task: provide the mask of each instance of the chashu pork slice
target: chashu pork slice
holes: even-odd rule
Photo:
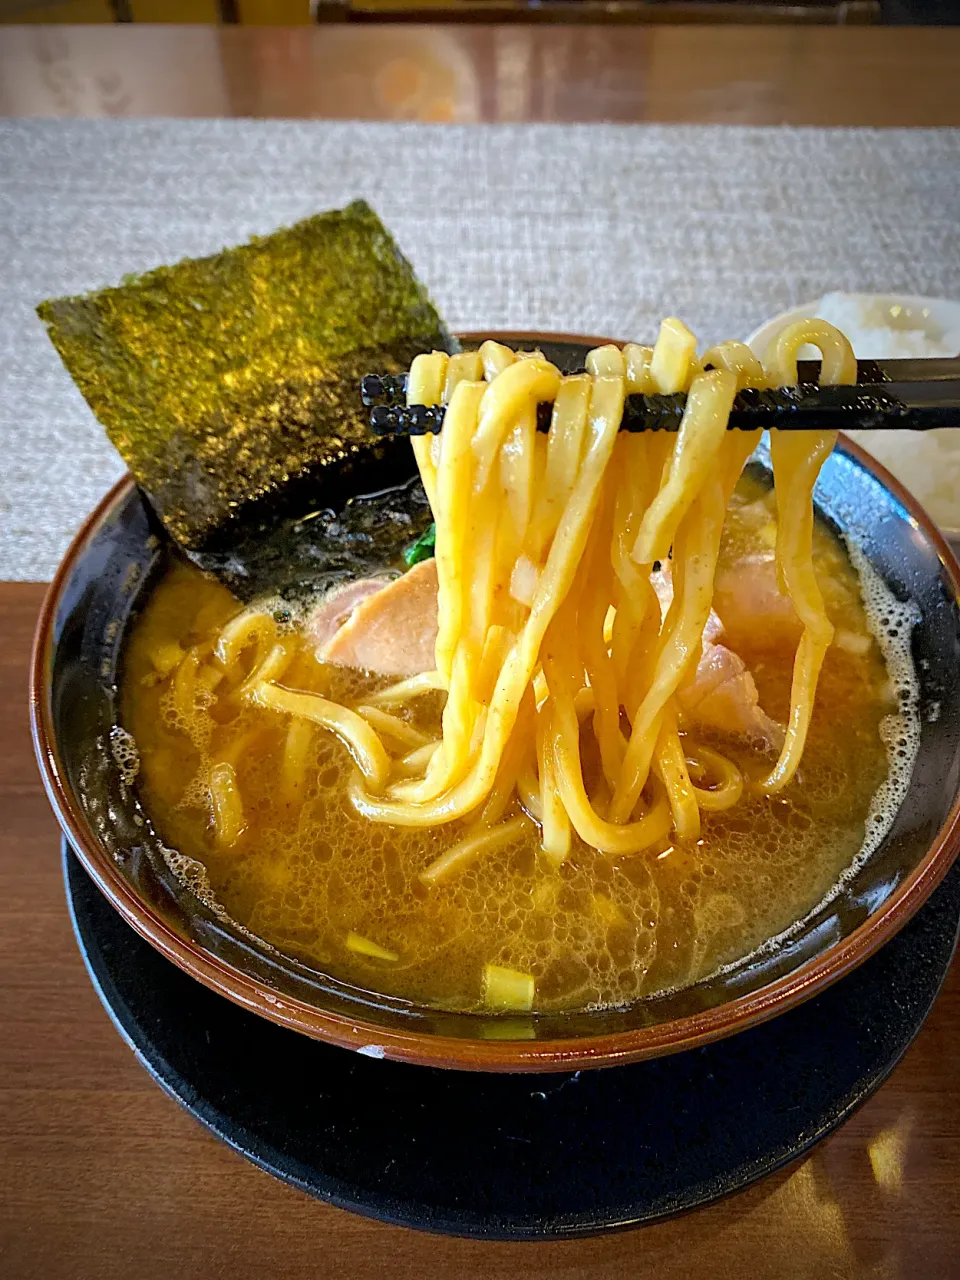
[[[676,697],[686,725],[698,726],[745,739],[765,748],[779,750],[784,740],[784,728],[767,715],[759,705],[759,696],[753,676],[738,654],[718,641],[727,629],[716,609],[711,609],[702,637],[702,653],[693,677],[678,689]],[[667,568],[651,575],[664,618],[673,599],[673,584]],[[750,589],[748,585],[743,593],[749,597]]]
[[[437,631],[437,576],[435,560],[429,558],[394,580],[363,579],[320,602],[307,624],[307,632],[313,640],[319,660],[383,674],[405,677],[434,669]],[[703,635],[703,652],[693,677],[676,695],[686,723],[741,737],[768,748],[780,749],[784,729],[762,711],[754,679],[740,656],[717,641],[724,629],[720,618],[712,611]],[[672,598],[672,584],[665,574],[656,574],[654,583],[664,614]],[[331,630],[331,621],[341,619],[338,626]]]
[[[692,681],[679,689],[676,695],[685,723],[743,738],[766,748],[779,750],[785,737],[783,727],[766,714],[759,704],[759,696],[753,676],[739,655],[725,646],[705,639],[701,658]]]
[[[792,647],[798,643],[802,630],[802,624],[790,598],[780,591],[773,552],[761,552],[746,556],[733,564],[721,567],[716,574],[713,605],[729,642],[735,646],[746,640],[756,645],[758,641],[775,648]]]
[[[341,666],[348,666],[381,674],[405,677],[434,669],[438,621],[437,597],[438,589],[436,562],[431,558],[421,562],[402,575],[384,584],[382,579],[368,579],[351,585],[375,584],[373,590],[364,592],[344,622],[330,636],[319,635],[315,651],[318,659]],[[325,599],[307,622],[307,633],[314,636],[314,620],[326,606]]]
[[[384,577],[372,577],[351,581],[332,588],[314,608],[308,619],[304,630],[309,644],[318,651],[327,646],[340,629],[351,617],[357,606],[365,599],[381,591],[390,583],[391,579]]]

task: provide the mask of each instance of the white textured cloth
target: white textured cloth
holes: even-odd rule
[[[116,284],[124,274],[212,251],[363,195],[386,221],[453,328],[536,328],[651,340],[662,315],[679,314],[705,343],[745,334],[771,314],[834,289],[960,297],[960,130],[840,130],[711,126],[441,126],[233,121],[25,121],[0,122],[0,579],[46,579],[52,574],[71,533],[123,468],[50,345],[33,308],[41,299]]]

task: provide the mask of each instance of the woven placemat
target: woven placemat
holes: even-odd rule
[[[43,298],[116,284],[125,273],[212,251],[362,195],[387,222],[453,328],[551,329],[650,340],[662,315],[679,314],[705,343],[746,333],[771,314],[832,289],[960,296],[956,226],[960,200],[960,130],[787,129],[720,126],[441,126],[233,121],[27,121],[0,124],[0,579],[48,579],[83,516],[122,471],[121,463],[62,367],[32,308]]]

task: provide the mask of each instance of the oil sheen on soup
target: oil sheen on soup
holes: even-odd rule
[[[138,795],[163,843],[205,865],[213,893],[232,918],[288,955],[359,987],[451,1009],[479,1009],[483,966],[493,963],[535,975],[535,1009],[552,1010],[618,1005],[691,984],[747,955],[804,917],[828,892],[861,849],[874,795],[888,776],[889,717],[897,710],[894,692],[862,600],[859,579],[841,542],[819,522],[814,536],[818,576],[837,636],[823,667],[810,734],[798,776],[780,795],[762,796],[749,786],[768,772],[772,757],[718,730],[714,743],[739,765],[747,784],[740,804],[725,812],[705,812],[697,843],[663,842],[642,853],[612,858],[575,842],[569,859],[557,870],[540,856],[535,826],[519,841],[488,853],[449,882],[425,887],[419,873],[462,836],[462,822],[426,831],[373,824],[353,811],[345,789],[353,765],[344,747],[319,727],[305,727],[306,756],[295,770],[285,758],[288,718],[250,704],[237,694],[242,677],[225,678],[211,655],[216,634],[240,606],[225,588],[187,563],[175,563],[156,586],[133,629],[123,665],[122,718],[139,751]],[[714,600],[729,644],[753,672],[764,711],[782,723],[787,718],[797,627],[773,577],[774,499],[768,489],[746,476],[739,485],[727,520]],[[294,624],[287,641],[297,649],[281,683],[353,703],[390,680],[320,662]],[[220,761],[233,765],[246,825],[230,848],[217,847],[211,816],[209,772]],[[432,694],[399,711],[413,726],[437,737],[442,695]],[[372,941],[383,955],[360,954],[347,945],[351,934]],[[182,675],[187,651],[194,653],[188,682]]]

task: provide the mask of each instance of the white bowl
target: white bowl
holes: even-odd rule
[[[848,433],[871,453],[911,490],[953,543],[960,544],[960,431],[946,430],[905,435],[879,431],[852,432]],[[848,298],[879,309],[892,328],[921,329],[938,341],[945,332],[960,329],[960,303],[948,299],[898,295],[848,294]],[[770,341],[789,323],[818,316],[819,299],[798,306],[770,318],[749,335],[745,342],[761,356]],[[854,341],[857,357],[869,358],[877,353],[859,348]]]

